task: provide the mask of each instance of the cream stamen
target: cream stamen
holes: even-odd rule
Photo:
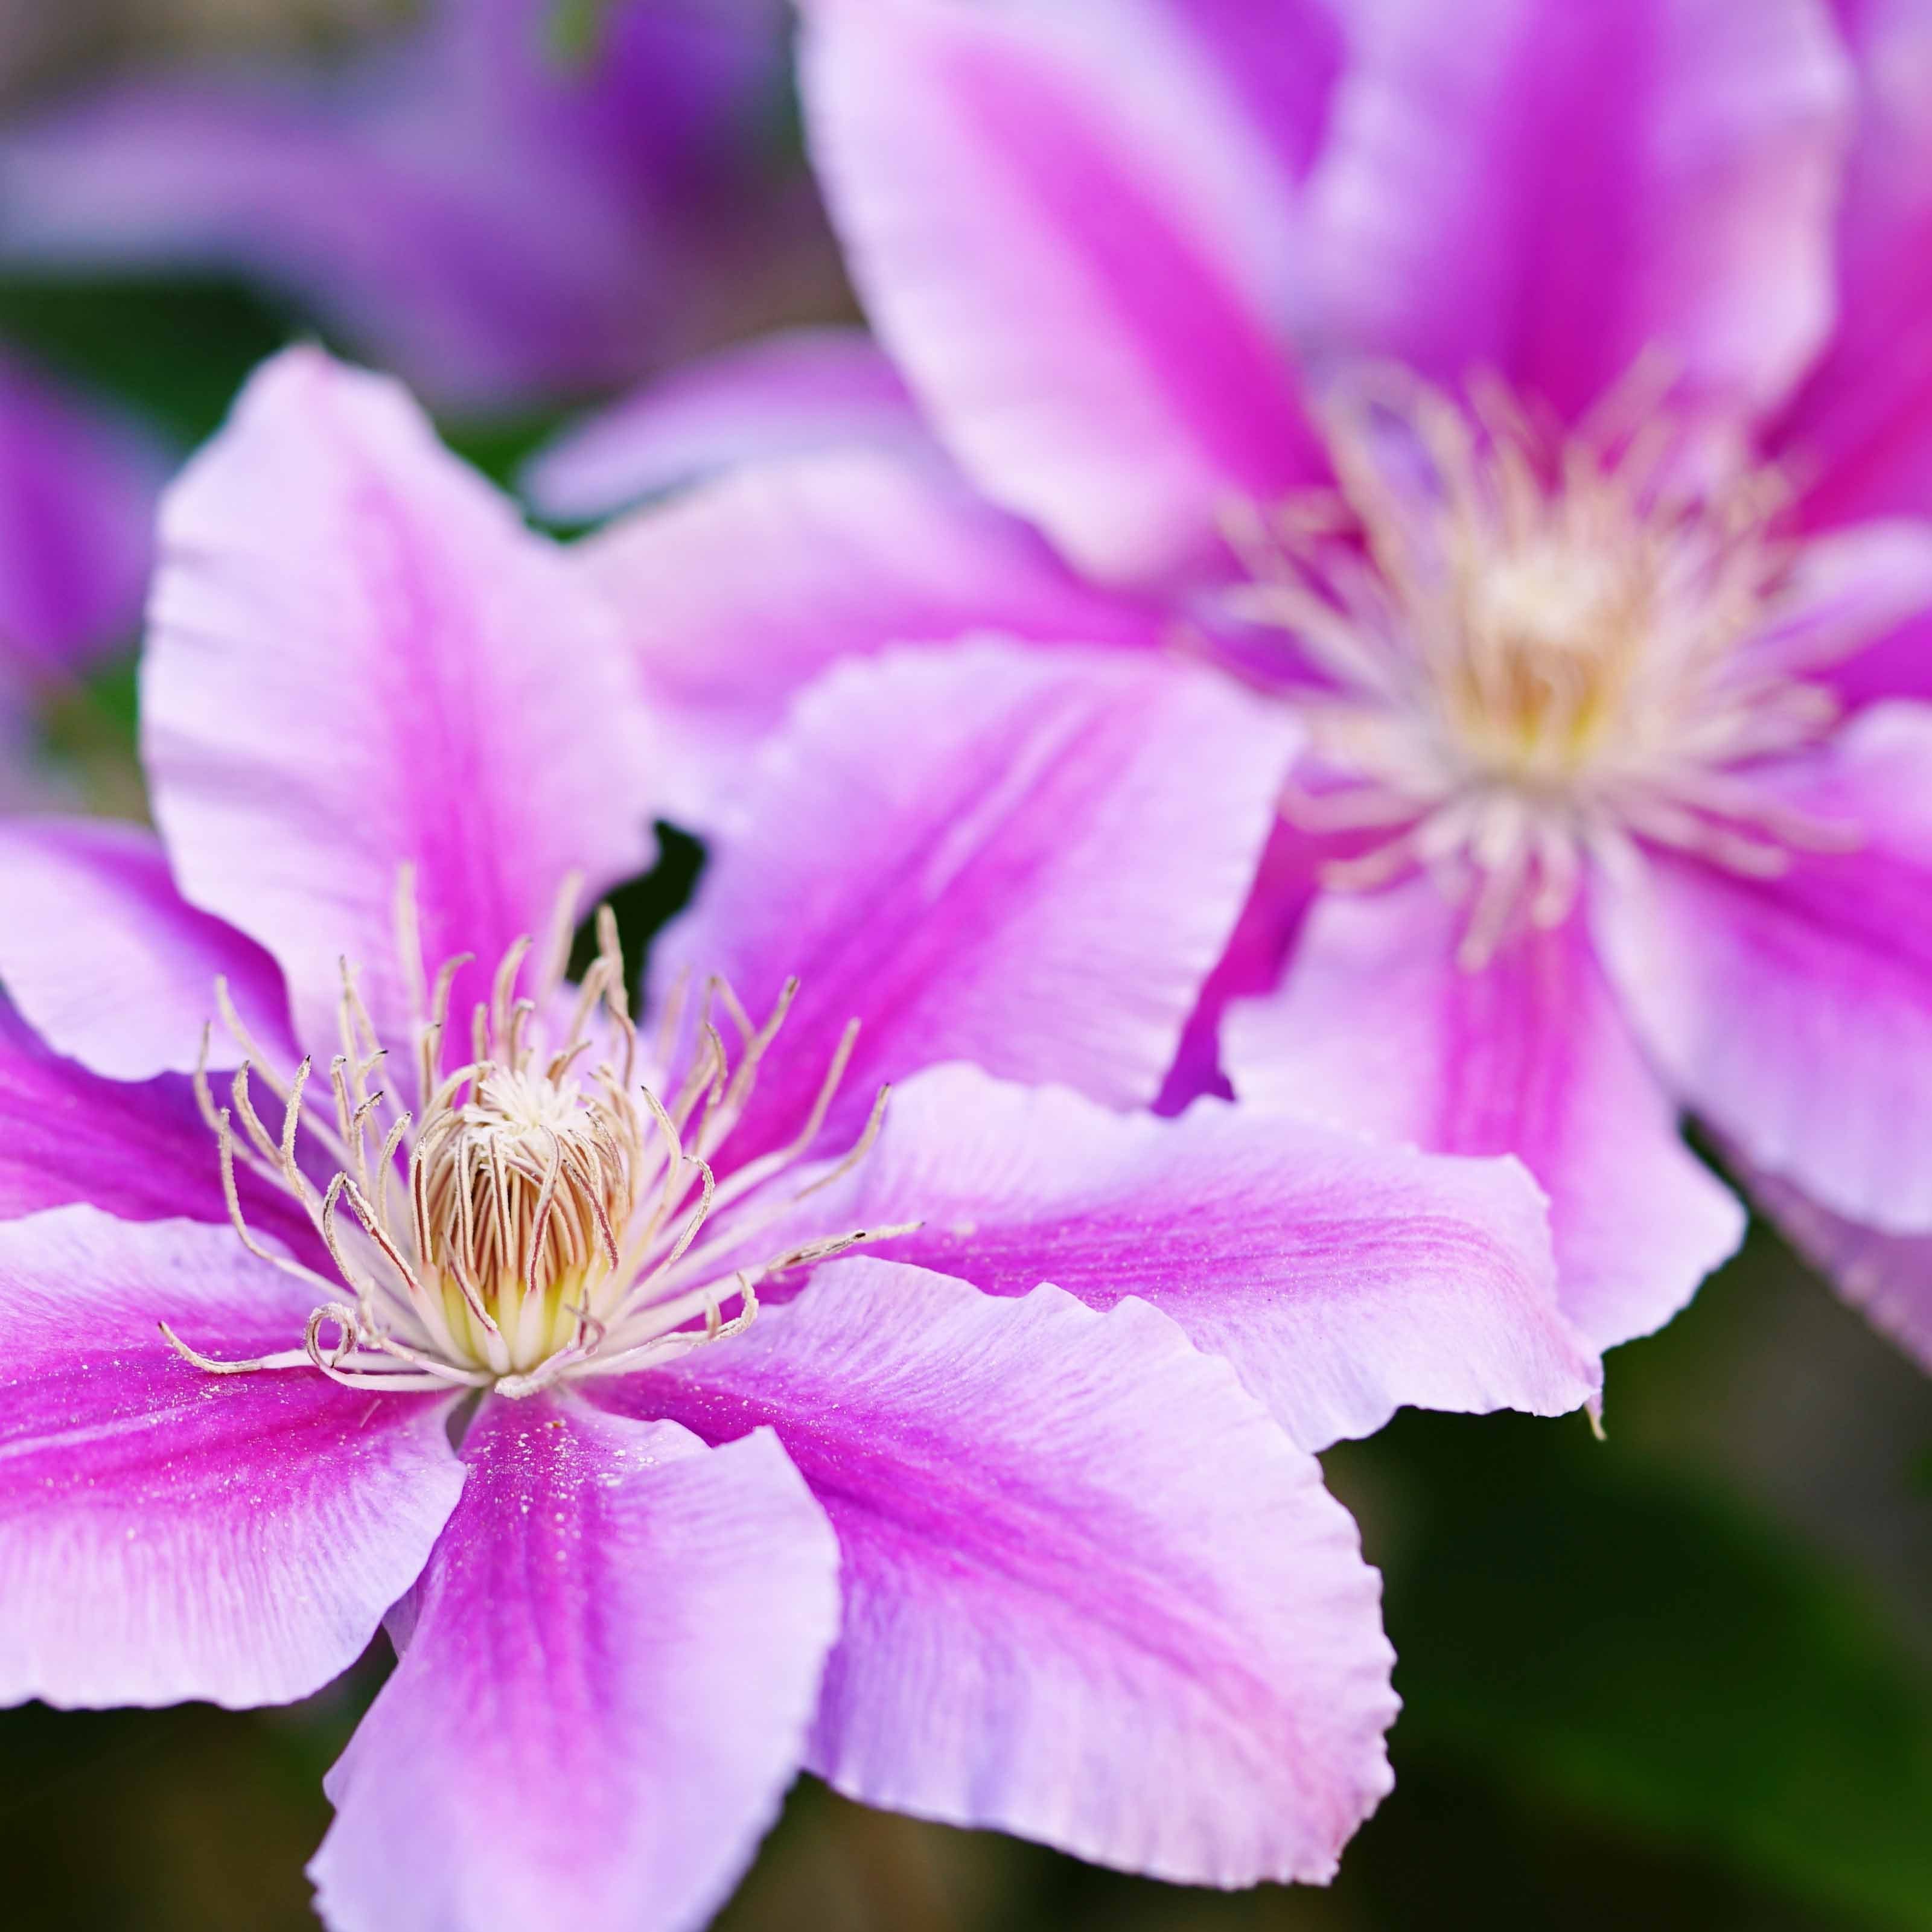
[[[745,1246],[863,1157],[879,1131],[884,1090],[850,1153],[795,1190],[781,1184],[816,1141],[850,1056],[854,1030],[843,1035],[801,1131],[788,1146],[748,1160],[721,1186],[712,1163],[742,1119],[797,989],[791,982],[760,1026],[721,981],[706,986],[692,1060],[669,1106],[634,1075],[638,1046],[614,917],[598,909],[598,948],[555,1046],[544,1040],[544,1018],[556,1010],[574,920],[576,882],[567,884],[541,950],[521,937],[508,948],[472,1016],[470,1060],[452,1071],[442,1066],[452,988],[466,955],[424,974],[412,876],[405,869],[396,898],[398,946],[411,1010],[418,1108],[412,1114],[369,1084],[386,1054],[346,962],[326,1114],[310,1101],[310,1060],[280,1080],[244,1030],[224,986],[217,1000],[245,1054],[225,1107],[216,1107],[206,1070],[207,1036],[194,1089],[215,1139],[230,1219],[248,1250],[315,1288],[321,1297],[298,1347],[244,1362],[221,1362],[194,1350],[164,1322],[163,1333],[186,1360],[217,1374],[310,1366],[349,1385],[388,1390],[490,1386],[508,1396],[527,1395],[562,1378],[632,1370],[740,1332],[756,1317],[758,1283],[907,1228],[855,1229],[794,1240],[778,1252],[747,1262]],[[340,1283],[263,1245],[247,1226],[236,1178],[238,1162],[299,1204],[332,1256]],[[254,1106],[250,1078],[258,1074],[284,1104],[280,1133],[272,1133]],[[710,1012],[715,1004],[740,1037],[735,1066]],[[302,1163],[311,1148],[335,1168],[320,1191]],[[538,962],[533,997],[518,997],[518,983],[530,957]]]
[[[1660,408],[1668,373],[1648,359],[1568,438],[1544,428],[1497,383],[1477,383],[1467,406],[1396,371],[1360,379],[1324,413],[1339,490],[1312,493],[1266,514],[1250,505],[1230,512],[1226,532],[1252,578],[1228,600],[1237,616],[1288,629],[1341,689],[1300,698],[1317,763],[1334,784],[1285,793],[1284,814],[1314,832],[1387,831],[1391,836],[1326,871],[1336,890],[1372,890],[1421,867],[1468,904],[1462,962],[1482,965],[1520,918],[1547,928],[1569,916],[1589,859],[1617,862],[1634,837],[1681,848],[1740,873],[1774,874],[1796,850],[1841,850],[1856,834],[1790,808],[1753,779],[1748,762],[1815,742],[1838,716],[1832,694],[1792,674],[1760,645],[1790,614],[1793,548],[1772,533],[1789,493],[1773,473],[1744,470],[1716,489],[1691,492],[1670,478],[1680,431]]]

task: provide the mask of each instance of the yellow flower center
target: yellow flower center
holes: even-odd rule
[[[1685,434],[1659,408],[1655,371],[1644,364],[1580,427],[1558,436],[1494,383],[1477,385],[1465,404],[1396,371],[1362,376],[1330,401],[1324,419],[1338,488],[1230,518],[1229,534],[1252,576],[1229,600],[1237,616],[1290,630],[1334,688],[1297,697],[1311,729],[1312,760],[1283,808],[1312,830],[1388,830],[1392,836],[1326,872],[1333,886],[1369,890],[1421,866],[1470,907],[1461,957],[1472,968],[1485,962],[1520,916],[1548,926],[1569,915],[1587,860],[1627,861],[1630,841],[1650,839],[1754,874],[1782,869],[1793,846],[1842,844],[1849,834],[1786,811],[1737,768],[1816,740],[1838,716],[1832,693],[1756,652],[1790,606],[1796,550],[1772,532],[1786,494],[1774,474],[1736,466],[1717,484],[1692,477]]]

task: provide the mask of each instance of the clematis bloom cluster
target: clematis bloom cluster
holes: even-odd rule
[[[1170,1104],[1216,1086],[1442,1150],[1520,1154],[1550,1195],[1565,1310],[1604,1347],[1658,1327],[1740,1238],[1742,1209],[1678,1138],[1684,1110],[1886,1329],[1932,1363],[1923,1257],[1932,1235],[1932,712],[1925,707],[1932,550],[1924,368],[1928,13],[1921,4],[1658,0],[1616,8],[1281,1],[1246,8],[810,0],[802,60],[812,151],[872,323],[907,392],[895,411],[882,378],[836,448],[800,406],[784,428],[792,454],[736,470],[591,545],[585,567],[622,599],[644,582],[678,585],[679,622],[634,637],[644,679],[707,707],[718,753],[766,728],[784,688],[841,653],[973,633],[1186,655],[1265,694],[1306,728],[1281,773],[1281,825],[1167,1089]],[[532,480],[578,512],[748,441],[749,398],[730,366],[686,379],[669,424],[643,400],[546,455]],[[755,517],[776,569],[752,587],[722,580],[707,560]],[[779,596],[795,620],[776,650],[762,619]]]
[[[142,692],[146,763],[160,833],[57,819],[8,823],[0,1079],[0,1695],[69,1705],[286,1700],[326,1683],[387,1623],[400,1661],[328,1783],[337,1815],[312,1870],[331,1926],[694,1925],[725,1894],[802,1763],[853,1796],[1180,1880],[1320,1879],[1388,1782],[1382,1737],[1395,1711],[1375,1577],[1310,1452],[1409,1402],[1562,1412],[1594,1394],[1598,1364],[1558,1312],[1542,1200],[1515,1163],[1423,1154],[1210,1098],[1174,1120],[1144,1111],[1240,910],[1294,731],[1288,718],[1197,668],[1088,650],[909,650],[838,668],[802,691],[739,778],[698,903],[656,946],[646,1026],[608,916],[578,982],[563,977],[580,905],[648,862],[660,757],[686,714],[638,704],[619,626],[579,570],[440,448],[400,389],[304,349],[270,364],[167,497]],[[1175,764],[1208,750],[1206,782],[1175,788]]]
[[[784,0],[636,0],[576,11],[586,44],[568,44],[571,10],[544,0],[431,0],[402,26],[347,52],[332,69],[240,58],[100,82],[20,116],[0,136],[0,260],[34,272],[213,269],[259,277],[451,408],[500,413],[633,378],[645,367],[715,337],[734,313],[770,317],[836,286],[833,252],[807,183],[781,150],[787,57]]]

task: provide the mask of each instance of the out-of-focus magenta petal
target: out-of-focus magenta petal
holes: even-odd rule
[[[1426,1156],[1264,1108],[1203,1100],[1176,1120],[1112,1113],[1062,1088],[1020,1088],[956,1064],[920,1074],[896,1092],[882,1139],[851,1178],[811,1203],[818,1225],[921,1224],[884,1251],[1010,1296],[1048,1280],[1099,1309],[1134,1295],[1164,1310],[1203,1350],[1224,1355],[1296,1442],[1312,1450],[1378,1428],[1402,1404],[1480,1412],[1508,1406],[1550,1414],[1577,1407],[1597,1391],[1599,1365],[1560,1314],[1542,1197],[1516,1162]]]
[[[866,332],[856,328],[821,328],[790,331],[707,356],[653,381],[563,433],[528,463],[519,481],[525,494],[542,514],[560,521],[592,520],[662,490],[742,463],[856,444],[918,449],[931,440],[898,370]]]
[[[802,982],[779,1043],[760,1069],[758,1118],[781,1140],[799,1126],[848,1020],[860,1025],[831,1130],[856,1131],[877,1086],[938,1060],[963,1058],[1018,1080],[1059,1080],[1112,1106],[1144,1105],[1156,1091],[1203,980],[1225,946],[1272,820],[1274,796],[1296,742],[1289,720],[1208,674],[1158,658],[980,643],[844,664],[806,689],[747,776],[692,911],[665,932],[652,952],[655,985],[722,974],[752,1012],[765,1013],[791,975]]]
[[[1932,698],[1932,520],[1897,518],[1852,524],[1814,536],[1798,548],[1770,624],[1748,648],[1751,668],[1804,674],[1828,686],[1851,706],[1890,697]]]
[[[1653,346],[1672,360],[1690,393],[1734,407],[1777,403],[1819,345],[1830,319],[1830,223],[1849,101],[1846,67],[1822,10],[1808,0],[1622,0],[1616,5],[1528,4],[1504,0],[1443,7],[1430,0],[1366,0],[1352,13],[1354,55],[1338,86],[1328,146],[1309,183],[1316,340],[1322,357],[1387,354],[1440,381],[1488,368],[1568,416],[1585,409]]]
[[[74,670],[106,650],[131,643],[136,632],[151,562],[155,500],[166,468],[164,454],[136,428],[64,393],[12,356],[0,354],[0,658],[40,676]]]
[[[1150,0],[1142,16],[1156,27],[1165,16],[1179,32],[1165,44],[1180,63],[1200,62],[1203,78],[1228,90],[1240,112],[1213,130],[1227,150],[1224,166],[1241,157],[1244,142],[1257,137],[1273,160],[1270,169],[1254,168],[1246,194],[1280,200],[1282,182],[1300,181],[1318,152],[1332,102],[1333,87],[1346,58],[1342,7],[1318,0]],[[1251,208],[1241,215],[1235,184],[1223,181],[1232,235],[1245,236],[1250,251],[1267,253],[1270,237],[1280,246],[1283,210]],[[1127,88],[1148,86],[1158,104],[1163,87],[1172,87],[1172,110],[1190,117],[1196,110],[1171,74],[1128,73],[1120,77]],[[1095,43],[1118,46],[1114,10],[1102,7],[1088,11]],[[1213,165],[1216,141],[1183,123],[1196,146],[1197,165]]]
[[[770,1424],[839,1532],[844,1602],[843,1634],[828,1670],[810,1762],[848,1796],[944,1821],[1009,1829],[1102,1862],[1197,1883],[1328,1877],[1342,1846],[1390,1784],[1381,1738],[1395,1711],[1374,1574],[1361,1562],[1353,1524],[1322,1489],[1318,1466],[1273,1424],[1224,1363],[1197,1352],[1168,1317],[1133,1300],[1100,1315],[1051,1286],[1007,1300],[910,1266],[860,1259],[822,1269],[802,1295],[729,1342],[693,1352],[672,1370],[613,1381],[611,1399],[636,1414],[668,1413],[712,1441]]]
[[[0,981],[23,1016],[53,1050],[116,1081],[143,1081],[161,1072],[191,1072],[203,1057],[212,1068],[235,1067],[246,1054],[220,1020],[215,986],[224,978],[239,1016],[285,1073],[296,1058],[288,1030],[286,996],[273,958],[232,926],[184,903],[175,887],[160,841],[144,827],[100,819],[0,820],[0,873],[5,876],[6,914],[0,922]]]
[[[200,1113],[188,1078],[172,1074],[136,1082],[106,1079],[52,1053],[0,997],[0,1219],[10,1220],[44,1209],[84,1202],[130,1222],[184,1218],[227,1224],[214,1136]],[[288,1197],[238,1167],[236,1184],[248,1224],[257,1234],[273,1237],[310,1264],[326,1268],[327,1258],[305,1216]]]
[[[824,1662],[838,1630],[838,1548],[823,1514],[768,1432],[710,1450],[674,1424],[632,1422],[571,1399],[490,1402],[464,1441],[466,1488],[421,1582],[397,1620],[401,1661],[326,1783],[338,1815],[310,1868],[322,1916],[336,1932],[373,1932],[401,1923],[502,1932],[564,1925],[585,1932],[680,1932],[703,1923],[729,1891],[776,1813],[804,1749]]]
[[[1835,0],[1858,75],[1858,118],[1838,220],[1837,328],[1824,356],[1772,432],[1772,443],[1804,489],[1801,509],[1814,526],[1890,514],[1932,514],[1932,11],[1919,0]]]
[[[1590,1342],[1603,1348],[1655,1329],[1684,1306],[1706,1274],[1736,1249],[1745,1222],[1738,1203],[1681,1143],[1674,1105],[1646,1066],[1594,956],[1580,914],[1555,931],[1519,934],[1486,968],[1467,971],[1454,958],[1466,916],[1424,878],[1372,896],[1325,895],[1310,912],[1279,994],[1232,1010],[1224,1035],[1224,1061],[1242,1101],[1278,1105],[1444,1152],[1517,1154],[1550,1196],[1563,1309]]]
[[[1159,606],[1093,586],[1073,575],[1030,526],[984,502],[940,459],[878,449],[844,449],[744,468],[663,506],[625,518],[572,551],[617,615],[652,706],[666,712],[667,796],[685,823],[705,826],[742,784],[745,761],[759,739],[778,724],[799,688],[842,656],[868,656],[894,644],[943,643],[979,631],[1049,643],[1153,644],[1168,621]]]
[[[404,1040],[408,1004],[393,935],[400,868],[413,865],[428,972],[460,951],[478,956],[457,988],[456,1012],[484,994],[496,960],[520,934],[545,932],[561,883],[577,870],[594,892],[646,862],[655,782],[649,730],[608,612],[557,548],[525,529],[514,508],[438,446],[427,422],[398,386],[304,349],[284,352],[252,379],[228,424],[169,493],[143,691],[146,751],[157,812],[184,894],[268,946],[286,973],[298,1037],[325,1055],[338,1049],[339,960],[348,956],[382,1036]]]
[[[1597,918],[1606,958],[1652,1055],[1682,1096],[1760,1168],[1789,1180],[1832,1212],[1894,1232],[1932,1229],[1932,707],[1901,701],[1870,707],[1816,754],[1763,767],[1757,778],[1775,805],[1844,838],[1850,849],[1796,851],[1780,875],[1750,878],[1688,858],[1654,853],[1642,875],[1599,899]]]
[[[1290,365],[1258,285],[1266,274],[1235,241],[1226,183],[1254,195],[1268,183],[1273,160],[1258,140],[1226,153],[1233,104],[1161,8],[1137,6],[1108,15],[1108,34],[1058,20],[1052,9],[997,10],[927,0],[812,0],[801,56],[812,152],[872,318],[950,448],[994,500],[1035,520],[1080,566],[1108,580],[1142,580],[1198,566],[1219,554],[1220,512],[1231,494],[1269,500],[1325,470],[1300,412]],[[1286,32],[1303,10],[1282,9]]]
[[[1281,819],[1274,825],[1244,906],[1228,946],[1203,988],[1156,1103],[1156,1112],[1172,1114],[1201,1096],[1231,1097],[1233,1090],[1221,1066],[1220,1032],[1231,1002],[1271,992],[1278,982],[1294,934],[1318,891],[1320,868],[1327,854],[1324,844]]]
[[[286,1701],[311,1693],[356,1660],[389,1606],[418,1575],[463,1484],[445,1433],[447,1398],[392,1395],[377,1403],[306,1368],[227,1378],[191,1366],[158,1332],[164,1319],[190,1345],[216,1356],[245,1358],[298,1346],[314,1295],[244,1252],[230,1232],[178,1222],[130,1225],[87,1208],[70,1208],[0,1226],[0,1704],[38,1697],[60,1706],[157,1705],[199,1698],[232,1706]]]

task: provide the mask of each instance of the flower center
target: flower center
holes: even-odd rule
[[[1498,781],[1546,790],[1582,778],[1614,734],[1624,694],[1619,670],[1629,664],[1650,618],[1653,588],[1640,571],[1619,571],[1611,560],[1540,535],[1525,548],[1504,550],[1471,575],[1461,624],[1466,647],[1444,680],[1441,696],[1445,729],[1461,747],[1471,769]]]
[[[578,893],[567,885],[530,994],[515,997],[530,942],[513,945],[471,1018],[469,1059],[446,1071],[451,990],[463,958],[446,962],[429,992],[421,968],[412,882],[406,873],[399,898],[399,951],[416,1009],[411,1031],[417,1107],[407,1110],[370,1081],[387,1060],[346,964],[340,1015],[344,1048],[329,1066],[333,1120],[310,1103],[311,1060],[281,1078],[265,1061],[218,982],[222,1016],[248,1057],[232,1079],[230,1106],[218,1108],[204,1070],[195,1084],[217,1142],[231,1220],[250,1252],[315,1286],[322,1294],[298,1348],[245,1362],[207,1358],[164,1328],[179,1352],[212,1373],[312,1366],[350,1385],[388,1390],[483,1386],[520,1396],[560,1378],[638,1369],[740,1330],[756,1317],[758,1282],[904,1228],[854,1229],[770,1246],[772,1228],[794,1223],[796,1204],[864,1157],[884,1116],[883,1090],[859,1142],[844,1158],[796,1186],[850,1052],[848,1029],[803,1126],[790,1145],[742,1162],[718,1180],[712,1163],[741,1120],[796,988],[788,986],[770,1018],[756,1028],[722,982],[706,989],[685,1071],[675,1082],[643,1080],[614,919],[599,910],[599,954],[572,1001],[560,983]],[[292,1196],[308,1214],[339,1272],[335,1282],[256,1244],[243,1220],[234,1174],[239,1162]],[[253,1102],[257,1075],[283,1102],[280,1132],[271,1136]],[[681,1032],[680,1000],[666,1013],[657,1060],[668,1062]],[[739,1035],[735,1065],[723,1029]],[[312,1177],[333,1164],[326,1187]]]
[[[442,1114],[416,1143],[423,1266],[454,1343],[479,1364],[488,1361],[492,1329],[478,1321],[474,1311],[487,1311],[515,1367],[525,1370],[567,1347],[579,1310],[598,1304],[610,1273],[620,1264],[616,1231],[629,1226],[646,1153],[635,1110],[583,1095],[578,1081],[493,1064],[471,1083],[470,1099]]]
[[[1715,487],[1689,481],[1688,438],[1661,407],[1660,371],[1643,363],[1573,433],[1556,434],[1492,382],[1460,402],[1398,372],[1377,371],[1348,386],[1324,413],[1338,489],[1231,518],[1229,533],[1254,578],[1231,599],[1236,616],[1289,630],[1331,688],[1297,695],[1311,728],[1312,760],[1283,808],[1310,830],[1390,835],[1327,871],[1330,885],[1367,890],[1422,866],[1470,907],[1462,954],[1466,965],[1484,964],[1520,915],[1540,926],[1559,924],[1574,906],[1586,860],[1627,861],[1631,839],[1652,839],[1754,874],[1781,870],[1792,847],[1841,845],[1850,835],[1783,808],[1738,768],[1820,736],[1838,716],[1830,692],[1793,674],[1765,640],[1792,616],[1795,548],[1772,533],[1786,493],[1770,472],[1738,469]]]

